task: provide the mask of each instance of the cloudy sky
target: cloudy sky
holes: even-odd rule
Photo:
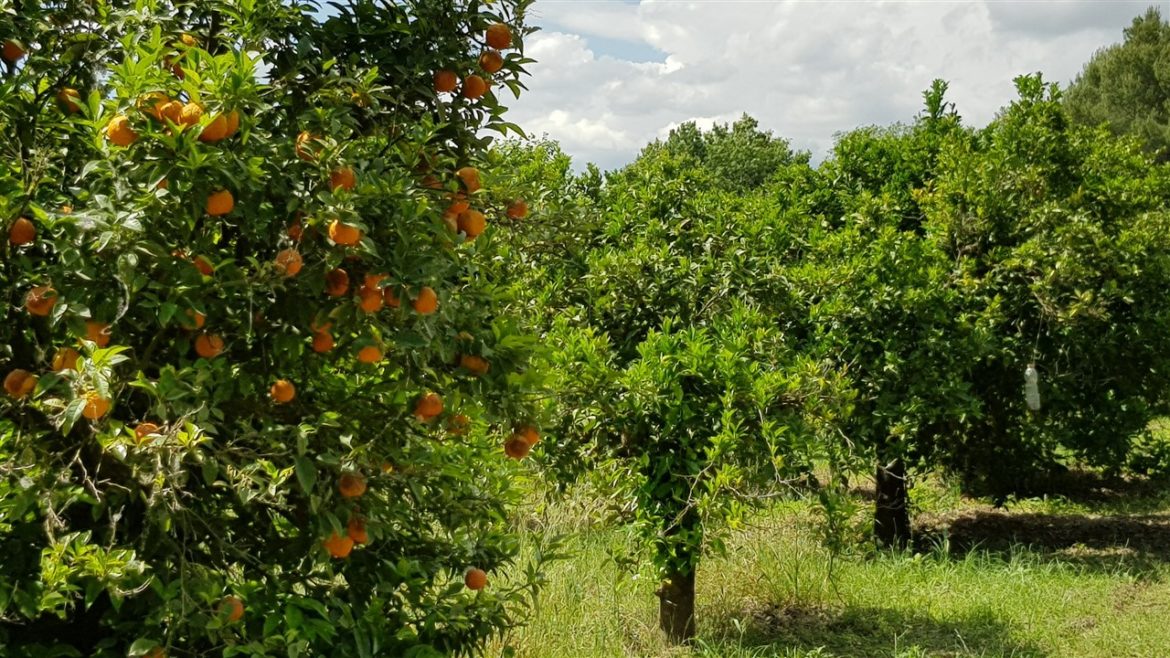
[[[529,92],[513,102],[509,117],[533,135],[557,139],[579,167],[591,161],[608,170],[630,161],[644,145],[683,121],[696,120],[701,126],[730,121],[745,111],[760,120],[762,127],[785,137],[819,161],[832,146],[834,133],[862,125],[909,121],[922,107],[921,92],[937,77],[950,82],[949,98],[969,125],[984,125],[1014,95],[1013,76],[1039,70],[1050,80],[1067,84],[1098,48],[1121,41],[1123,28],[1152,4],[1170,17],[1170,0],[640,0],[537,0],[528,19],[542,30],[526,40],[525,51],[539,63],[530,67]]]

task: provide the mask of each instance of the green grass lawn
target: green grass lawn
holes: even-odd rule
[[[568,547],[574,557],[554,564],[531,623],[508,637],[494,652],[508,644],[523,658],[651,656],[808,657],[935,656],[1136,657],[1170,657],[1170,498],[1153,491],[1115,496],[1106,490],[1080,502],[1062,498],[1023,501],[1000,511],[934,484],[915,489],[920,525],[932,532],[934,549],[920,553],[832,558],[817,543],[811,506],[801,503],[781,503],[754,516],[749,526],[733,534],[727,554],[705,560],[698,577],[699,642],[687,650],[667,646],[656,627],[655,577],[644,561],[637,561],[636,540],[627,530],[589,521],[580,504],[557,504],[534,519],[528,541],[535,545],[549,533],[572,532]]]

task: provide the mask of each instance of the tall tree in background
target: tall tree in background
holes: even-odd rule
[[[1115,134],[1132,134],[1142,139],[1162,162],[1170,157],[1170,42],[1170,25],[1163,20],[1158,8],[1150,7],[1144,15],[1135,18],[1131,26],[1124,31],[1124,42],[1097,51],[1067,91],[1065,98],[1070,117],[1077,122],[1090,125],[1107,124]]]

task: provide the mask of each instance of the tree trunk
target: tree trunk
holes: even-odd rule
[[[906,483],[906,470],[904,461],[899,457],[886,464],[879,464],[876,470],[876,499],[874,521],[874,531],[875,539],[879,547],[905,549],[909,542],[911,533],[908,504],[908,491]]]
[[[689,642],[695,635],[695,618],[694,614],[695,596],[695,574],[693,570],[689,573],[673,573],[663,582],[658,594],[660,601],[659,623],[661,628],[671,642],[676,644]]]

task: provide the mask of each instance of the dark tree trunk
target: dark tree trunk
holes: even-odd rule
[[[670,641],[677,644],[689,642],[695,635],[695,617],[694,613],[695,597],[695,574],[693,570],[689,573],[673,573],[663,582],[658,594],[660,601],[659,623],[661,628]]]
[[[874,531],[875,539],[879,547],[904,549],[909,544],[911,531],[908,504],[908,494],[905,463],[900,457],[885,464],[879,463],[876,472],[876,499],[874,521]]]

